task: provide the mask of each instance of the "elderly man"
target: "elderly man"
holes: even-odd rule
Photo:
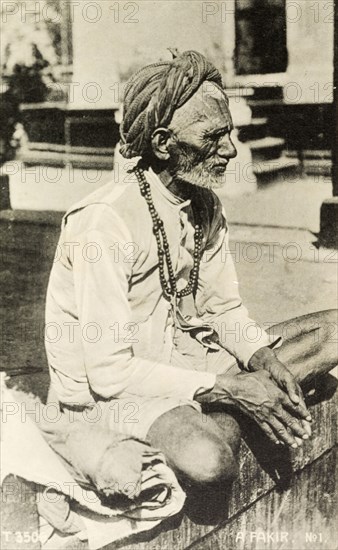
[[[300,385],[316,373],[326,372],[337,363],[336,346],[329,338],[329,327],[338,320],[333,310],[297,318],[299,330],[292,337],[281,339],[284,323],[265,332],[249,318],[239,296],[234,266],[229,251],[229,233],[225,215],[220,202],[213,190],[223,185],[227,163],[237,155],[231,139],[232,120],[219,72],[199,52],[187,51],[168,62],[155,63],[140,70],[128,82],[125,92],[120,152],[126,162],[117,162],[118,183],[106,185],[70,209],[64,217],[58,255],[50,277],[46,309],[46,322],[60,327],[60,337],[46,342],[51,379],[51,399],[57,399],[67,424],[70,412],[97,420],[101,426],[149,441],[151,445],[162,450],[179,479],[188,486],[208,486],[233,479],[237,471],[238,425],[228,411],[237,409],[255,421],[272,441],[296,447],[311,436],[311,416],[304,403]]]

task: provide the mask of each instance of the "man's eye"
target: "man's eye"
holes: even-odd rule
[[[228,132],[226,131],[222,131],[218,133],[213,135],[213,139],[216,140],[218,140],[225,136]]]
[[[230,135],[230,131],[226,130],[222,130],[220,131],[215,133],[205,134],[205,138],[214,142],[216,142],[220,140],[220,139],[228,134]]]

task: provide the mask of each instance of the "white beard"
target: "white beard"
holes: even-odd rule
[[[222,187],[225,183],[225,172],[220,173],[219,175],[211,173],[202,163],[194,166],[187,170],[183,169],[178,170],[175,175],[178,178],[189,183],[203,188],[214,189],[218,189]]]

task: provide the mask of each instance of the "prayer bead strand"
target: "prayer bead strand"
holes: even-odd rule
[[[171,258],[169,245],[163,222],[155,208],[152,198],[150,186],[141,167],[136,167],[135,172],[140,188],[141,195],[146,200],[153,224],[153,229],[157,245],[159,265],[159,273],[160,281],[164,296],[167,301],[171,301],[173,297],[181,298],[195,292],[197,288],[201,255],[203,232],[201,226],[197,224],[195,226],[194,240],[193,267],[189,275],[189,280],[185,288],[177,292],[176,280]],[[165,270],[165,262],[167,269],[169,280],[166,279]]]

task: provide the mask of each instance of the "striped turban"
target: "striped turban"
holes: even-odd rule
[[[147,151],[153,131],[159,127],[167,127],[172,119],[174,112],[190,99],[204,81],[215,82],[218,86],[223,87],[221,75],[217,69],[201,54],[195,51],[186,51],[181,54],[177,54],[172,61],[155,63],[147,66],[135,73],[126,84],[124,96],[124,114],[120,129],[122,144],[120,150],[121,154],[128,159],[137,156],[141,156]]]

